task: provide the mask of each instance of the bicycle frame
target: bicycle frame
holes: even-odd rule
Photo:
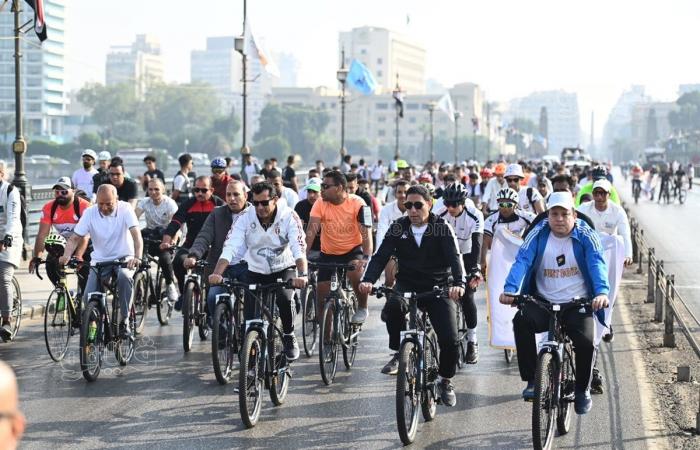
[[[88,302],[96,300],[102,319],[105,323],[105,343],[115,342],[119,334],[116,328],[120,320],[117,316],[119,297],[118,299],[116,286],[117,280],[117,274],[110,274],[109,284],[106,287],[102,279],[103,270],[108,268],[111,270],[113,266],[123,265],[123,262],[115,262],[112,264],[100,265],[100,263],[90,269],[96,273],[98,280],[98,291],[89,292],[87,297]],[[112,303],[111,312],[107,302],[107,294],[112,294]],[[107,288],[107,292],[103,291]]]

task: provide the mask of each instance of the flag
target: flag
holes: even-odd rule
[[[393,93],[393,99],[394,97],[396,103],[396,107],[398,111],[399,117],[403,118],[404,116],[404,105],[403,92],[399,89],[397,84],[397,88]]]
[[[450,121],[454,122],[455,118],[455,111],[452,103],[450,94],[447,93],[439,99],[437,103],[437,108],[444,112],[448,115]]]
[[[249,58],[258,59],[262,67],[268,74],[278,78],[280,77],[279,69],[266,51],[261,46],[252,31],[249,19],[246,18],[245,22],[244,37],[244,54]]]
[[[45,41],[47,38],[47,29],[45,19],[44,11],[43,0],[25,0],[28,5],[34,10],[34,29],[36,34],[41,42]]]
[[[377,86],[377,84],[372,74],[367,67],[363,65],[360,61],[353,59],[348,72],[346,81],[349,85],[365,95],[369,95],[373,94]]]

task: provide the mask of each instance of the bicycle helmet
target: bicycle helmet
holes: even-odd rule
[[[483,178],[489,178],[493,176],[493,174],[492,170],[486,167],[484,167],[480,172],[480,176]]]
[[[431,175],[426,172],[424,172],[420,174],[417,181],[421,184],[432,183],[433,180]]]
[[[460,183],[452,183],[446,187],[443,193],[443,200],[446,201],[463,203],[467,196],[467,192],[464,186]]]
[[[597,180],[602,179],[607,177],[608,173],[608,171],[606,167],[601,165],[598,165],[592,169],[591,176],[594,181]]]
[[[512,202],[516,204],[518,203],[519,199],[518,193],[514,190],[510,188],[505,188],[498,191],[497,198],[498,201],[503,200]]]
[[[67,241],[63,236],[59,234],[54,232],[50,232],[46,237],[44,241],[45,248],[48,253],[55,257],[59,257],[63,255]]]
[[[212,169],[216,168],[225,169],[227,166],[226,160],[223,158],[217,157],[211,161],[211,167]]]

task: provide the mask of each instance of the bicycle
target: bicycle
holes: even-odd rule
[[[309,281],[307,286],[302,292],[302,335],[304,351],[307,357],[312,357],[315,350],[319,326],[317,318],[317,306],[316,293],[317,271],[309,267]]]
[[[322,379],[326,385],[332,384],[336,375],[338,350],[342,348],[343,358],[346,369],[350,369],[354,363],[358,344],[358,336],[363,325],[351,323],[351,318],[357,308],[357,298],[347,279],[347,271],[356,269],[353,264],[312,262],[308,265],[316,269],[327,268],[334,270],[331,276],[329,295],[324,299],[319,324],[319,360]]]
[[[64,268],[59,266],[58,270],[59,280],[55,285],[47,300],[44,316],[44,335],[46,347],[52,361],[59,362],[65,357],[71,336],[75,335],[75,329],[80,330],[82,309],[80,300],[81,294],[75,295],[73,291],[68,288],[67,281],[67,275],[77,274],[75,271],[67,272]],[[80,262],[77,258],[71,258],[66,266],[72,269],[76,269]],[[35,271],[37,278],[44,280],[39,271],[40,264],[46,264],[46,260],[37,260]]]
[[[207,314],[206,295],[206,278],[204,275],[204,269],[210,264],[204,259],[197,261],[192,272],[187,277],[184,284],[182,310],[183,314],[183,343],[184,351],[187,352],[191,351],[194,332],[194,327],[197,326],[200,338],[202,341],[206,340],[209,334],[209,330],[206,318]]]
[[[632,192],[634,199],[635,204],[638,204],[638,201],[641,194],[641,179],[632,179]]]
[[[144,251],[143,260],[134,277],[134,304],[136,312],[137,324],[135,332],[140,334],[144,328],[147,312],[154,306],[156,306],[157,317],[161,325],[167,325],[172,314],[173,306],[169,300],[167,294],[167,286],[166,281],[159,263],[159,258],[151,255],[146,251]],[[144,239],[144,244],[159,244],[161,240]],[[151,271],[151,264],[156,263],[156,273],[154,277]]]
[[[261,409],[263,386],[269,390],[271,400],[275,406],[280,406],[285,400],[292,375],[291,366],[284,353],[282,322],[276,306],[276,292],[279,288],[292,289],[291,280],[286,282],[279,280],[268,284],[245,284],[237,282],[229,283],[233,286],[242,288],[249,299],[255,302],[255,319],[246,321],[246,331],[241,354],[238,391],[239,397],[239,408],[242,420],[247,428],[253,428],[259,419]],[[262,292],[259,296],[255,295],[256,291]]]
[[[574,351],[571,341],[566,334],[564,327],[560,320],[562,314],[569,310],[584,307],[590,312],[591,300],[587,298],[574,298],[570,302],[562,304],[551,303],[543,299],[527,295],[512,295],[515,299],[514,305],[520,309],[525,303],[533,303],[547,312],[550,316],[548,335],[546,340],[540,343],[535,380],[535,393],[532,412],[532,436],[535,449],[547,449],[551,448],[554,435],[554,427],[555,423],[560,436],[568,433],[571,424],[573,405],[575,398],[575,358]]]
[[[135,341],[133,336],[123,340],[118,328],[120,316],[119,298],[117,294],[117,275],[114,271],[106,282],[102,279],[103,269],[123,268],[127,266],[127,262],[121,261],[98,262],[90,268],[97,274],[98,284],[98,291],[88,293],[88,297],[83,314],[80,332],[80,362],[81,370],[85,379],[90,382],[96,381],[99,375],[104,356],[105,348],[112,347],[116,358],[121,366],[126,366],[133,356],[135,349]],[[128,316],[130,329],[134,331],[136,324],[135,308],[132,302]],[[107,300],[111,296],[112,304],[111,315]]]
[[[449,290],[435,286],[432,291],[418,294],[410,292],[401,293],[391,288],[382,287],[374,288],[371,293],[379,298],[385,295],[396,295],[408,301],[409,311],[409,325],[407,330],[401,332],[402,338],[399,349],[399,367],[397,375],[396,394],[396,413],[398,432],[403,445],[409,445],[414,441],[417,431],[419,404],[424,419],[427,423],[435,418],[438,404],[442,402],[437,391],[437,385],[439,362],[439,348],[436,335],[432,327],[427,313],[418,307],[418,301],[423,299],[447,296]]]
[[[10,320],[11,332],[10,337],[6,340],[13,341],[17,334],[20,328],[22,319],[22,296],[20,286],[17,278],[13,275],[11,282],[12,298],[12,302],[10,314]],[[2,242],[5,247],[12,247],[12,236],[7,235]]]
[[[684,186],[683,179],[674,179],[673,198],[673,202],[677,198],[680,204],[684,204],[687,197],[687,190]]]
[[[240,352],[244,338],[244,319],[243,302],[245,291],[237,285],[235,280],[224,278],[222,284],[230,291],[217,295],[215,310],[212,326],[212,361],[215,375],[218,382],[223,385],[227,384],[233,380],[233,366],[234,356]]]

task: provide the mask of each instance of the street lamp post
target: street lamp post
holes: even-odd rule
[[[397,76],[397,81],[395,89],[392,93],[395,100],[395,109],[396,113],[395,120],[395,158],[400,158],[400,148],[399,144],[400,128],[399,126],[402,106],[399,101],[401,97],[402,92],[399,85],[398,78],[398,73]]]
[[[345,54],[343,49],[342,54],[341,68],[337,70],[337,79],[341,85],[340,106],[341,104],[341,134],[340,151],[341,165],[344,157],[347,152],[345,148],[345,104],[346,106],[345,90],[348,72],[348,70],[345,65]]]
[[[476,136],[478,129],[478,118],[474,117],[472,118],[473,132],[472,141],[473,147],[473,151],[472,160],[476,162]]]
[[[436,106],[436,102],[432,101],[428,104],[428,108],[430,120],[430,161],[435,163],[434,142],[434,113]]]
[[[455,110],[454,115],[455,130],[454,143],[454,157],[455,165],[458,164],[459,160],[458,153],[458,123],[459,119],[464,115],[460,112]]]
[[[243,0],[243,35],[234,38],[234,49],[242,55],[242,76],[241,80],[242,84],[242,135],[241,158],[241,167],[244,168],[244,164],[243,159],[246,154],[250,154],[250,150],[247,145],[247,58],[245,44],[245,39],[247,15],[247,0]]]

